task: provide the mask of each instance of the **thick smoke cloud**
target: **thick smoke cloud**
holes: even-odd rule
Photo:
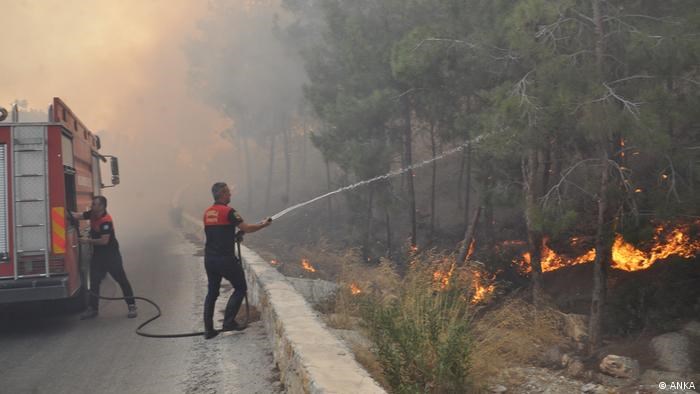
[[[205,1],[128,1],[28,0],[6,2],[0,15],[0,24],[3,28],[3,60],[0,64],[0,105],[7,107],[16,99],[26,99],[31,107],[45,110],[53,96],[61,97],[90,129],[102,136],[104,154],[113,154],[120,158],[122,185],[103,191],[110,200],[110,208],[122,228],[137,229],[167,225],[165,214],[174,193],[185,186],[202,190],[201,197],[207,201],[206,187],[213,179],[207,172],[206,160],[232,149],[231,143],[222,138],[220,132],[229,126],[229,121],[195,97],[188,82],[188,62],[182,49],[197,31],[196,25],[210,10]]]

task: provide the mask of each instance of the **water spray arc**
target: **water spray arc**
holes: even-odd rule
[[[395,170],[383,175],[355,183],[338,189],[316,197],[310,200],[294,205],[283,210],[272,216],[271,219],[275,220],[292,211],[327,197],[371,183],[393,177],[414,169],[420,168],[435,161],[439,160],[464,150],[468,146],[481,140],[486,135],[482,135],[444,152],[439,155],[407,167]],[[141,336],[155,338],[173,338],[195,336],[200,336],[204,334],[203,332],[194,332],[170,334],[155,334],[143,332],[142,329],[147,325],[161,316],[161,311],[158,305],[151,300],[143,297],[134,297],[132,298],[142,300],[151,304],[156,308],[157,314],[138,326],[136,333]],[[203,225],[201,222],[192,216],[184,212],[181,212],[182,218],[199,227]],[[172,206],[177,208],[180,195],[184,188],[177,191],[172,201]],[[93,295],[99,298],[109,300],[122,300],[126,297],[105,297],[93,293]],[[240,248],[240,241],[237,244],[238,261],[243,261]],[[249,322],[249,316],[248,303],[246,297],[246,324]]]
[[[477,143],[487,135],[483,134],[456,147],[446,151],[434,157],[406,167],[392,171],[386,174],[352,184],[316,197],[310,200],[289,207],[273,215],[271,218],[275,220],[292,211],[327,197],[371,183],[393,177],[414,169],[420,168],[433,162],[462,151],[471,144]]]

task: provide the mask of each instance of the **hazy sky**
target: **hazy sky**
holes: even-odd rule
[[[135,220],[154,210],[161,202],[168,205],[172,191],[192,182],[210,183],[205,164],[207,158],[232,148],[230,144],[220,138],[220,131],[228,126],[227,121],[214,111],[204,106],[189,89],[187,80],[188,64],[182,49],[196,32],[196,23],[209,9],[207,0],[1,0],[0,22],[3,32],[2,49],[4,61],[0,63],[0,105],[8,107],[14,99],[27,99],[31,108],[46,109],[53,96],[61,97],[87,126],[102,137],[104,153],[119,156],[123,185],[105,192],[110,201],[111,210]]]

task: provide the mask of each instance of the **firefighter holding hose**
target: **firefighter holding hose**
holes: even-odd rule
[[[226,183],[218,182],[213,185],[211,191],[215,203],[206,210],[203,218],[206,238],[204,263],[208,281],[208,291],[205,299],[203,316],[205,329],[204,337],[209,340],[219,333],[213,328],[213,318],[215,303],[219,295],[220,285],[223,277],[233,285],[234,291],[228,301],[226,306],[222,331],[240,331],[246,328],[237,323],[235,319],[247,292],[247,285],[241,262],[235,255],[236,227],[245,233],[252,233],[271,225],[272,219],[268,218],[258,224],[249,224],[244,221],[234,208],[228,207],[231,197],[231,192]]]

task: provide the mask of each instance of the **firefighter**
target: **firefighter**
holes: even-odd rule
[[[208,290],[205,300],[203,313],[205,329],[204,338],[209,339],[215,337],[218,333],[213,326],[213,318],[215,303],[219,295],[220,285],[223,278],[227,279],[235,290],[227,302],[222,331],[239,331],[245,328],[237,323],[235,319],[246,294],[247,286],[242,266],[235,254],[236,226],[244,233],[252,233],[270,225],[272,220],[268,218],[258,224],[247,224],[235,210],[229,206],[231,193],[226,183],[218,182],[213,185],[211,190],[214,200],[214,204],[206,210],[203,217],[206,237],[204,262],[208,281]]]
[[[94,294],[99,295],[100,283],[108,272],[120,286],[128,308],[127,318],[137,318],[137,310],[133,296],[133,291],[124,270],[118,242],[115,235],[112,217],[106,212],[107,200],[104,196],[95,196],[92,201],[91,209],[83,213],[71,212],[72,217],[77,220],[90,220],[90,238],[80,238],[81,243],[93,245],[93,252],[90,264],[90,287],[91,291],[88,308],[81,316],[81,320],[93,318],[98,315],[99,300]]]

